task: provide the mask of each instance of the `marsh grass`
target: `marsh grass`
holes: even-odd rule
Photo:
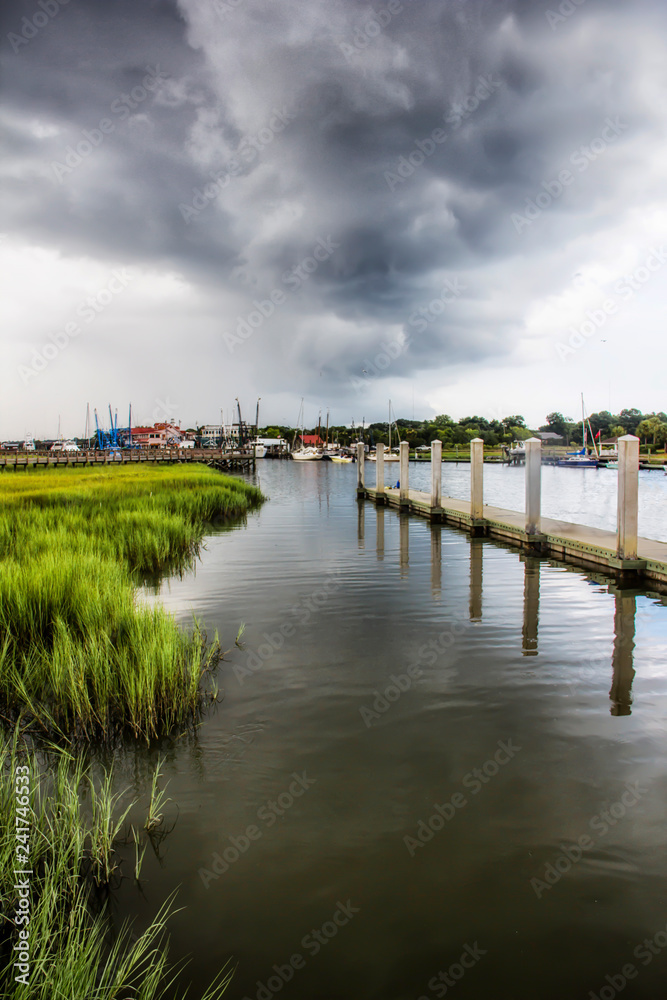
[[[10,724],[20,717],[36,720],[47,733],[109,737],[125,731],[148,738],[197,717],[207,696],[201,682],[217,663],[221,651],[216,636],[210,644],[198,622],[184,632],[164,609],[139,603],[136,589],[143,580],[158,573],[183,571],[196,558],[206,525],[241,516],[262,500],[259,490],[241,480],[203,468],[189,467],[49,470],[0,476],[0,712]]]
[[[0,747],[0,816],[9,821],[0,823],[0,979],[1,995],[19,1000],[127,1000],[174,1000],[175,982],[183,967],[171,965],[168,954],[167,921],[174,908],[174,897],[167,900],[144,932],[136,936],[127,922],[115,930],[110,907],[111,894],[120,883],[121,869],[117,849],[130,810],[138,805],[136,800],[127,802],[127,792],[115,792],[112,772],[93,775],[91,766],[60,748],[51,747],[51,752],[18,751],[19,741],[6,739]],[[16,981],[13,951],[17,938],[19,896],[16,888],[14,776],[17,764],[29,766],[30,861],[33,874],[30,881],[29,929],[30,971],[27,984]],[[225,968],[200,1000],[215,1000],[222,995],[231,975]],[[154,777],[152,798],[159,778]]]

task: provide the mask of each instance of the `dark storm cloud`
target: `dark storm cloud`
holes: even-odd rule
[[[263,379],[285,385],[284,358],[289,358],[289,382],[326,378],[341,391],[389,330],[406,344],[392,375],[509,356],[524,326],[526,303],[517,262],[585,232],[596,204],[616,198],[623,212],[637,197],[628,188],[624,150],[650,136],[658,111],[646,100],[630,37],[664,32],[664,10],[659,2],[630,5],[587,0],[580,3],[472,0],[360,4],[349,0],[271,4],[254,0],[183,0],[179,3],[71,0],[23,45],[10,40],[40,8],[28,2],[5,7],[3,54],[6,130],[5,228],[27,239],[97,259],[118,258],[178,270],[220,304],[214,338],[253,308],[252,299],[286,287],[285,276],[311,253],[319,238],[339,244],[248,343],[234,361],[259,366]],[[577,182],[520,233],[511,219],[569,164]],[[623,123],[598,161],[577,175],[570,160],[578,148],[597,139],[609,118]],[[113,130],[70,171],[54,168],[106,117]],[[438,298],[448,277],[466,287],[423,327],[409,318]],[[161,83],[122,115],[113,106],[159,68]],[[271,131],[276,111],[287,116],[282,128]]]

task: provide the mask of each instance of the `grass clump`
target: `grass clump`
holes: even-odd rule
[[[174,1000],[174,983],[181,969],[169,963],[166,925],[173,908],[173,897],[164,904],[145,931],[137,936],[127,922],[116,931],[112,899],[122,877],[118,847],[129,810],[137,806],[137,801],[124,802],[127,793],[115,793],[112,773],[94,776],[90,767],[66,752],[52,747],[47,756],[31,750],[17,751],[18,742],[4,739],[0,752],[0,816],[9,821],[0,824],[0,978],[2,996],[19,1000],[52,1000],[56,998],[81,998],[87,1000]],[[224,968],[201,1000],[218,1000],[230,980],[230,972]],[[15,869],[30,869],[28,906],[22,903],[21,877]],[[16,793],[16,774],[28,778],[20,787],[27,792],[25,799]],[[29,864],[17,859],[17,843],[29,854]],[[16,836],[27,823],[26,842]],[[17,804],[27,800],[27,808]]]
[[[155,573],[183,570],[196,557],[206,523],[243,514],[262,500],[259,489],[204,467],[112,468],[89,470],[49,470],[0,476],[0,711],[9,722],[27,714],[48,730],[88,737],[126,731],[149,738],[191,718],[202,708],[202,679],[221,655],[217,638],[211,644],[196,621],[191,632],[184,632],[162,608],[138,603],[136,585]]]

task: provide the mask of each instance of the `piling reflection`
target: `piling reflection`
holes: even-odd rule
[[[636,592],[617,590],[615,594],[614,639],[612,659],[613,677],[610,692],[611,707],[610,711],[613,716],[626,716],[631,714],[631,705],[632,699],[631,690],[635,672],[633,665],[635,640]]]
[[[362,499],[357,502],[358,512],[357,535],[359,549],[365,549],[365,503]]]
[[[399,527],[400,543],[400,577],[407,577],[409,569],[409,533],[410,515],[402,513],[399,516],[400,529]]]
[[[385,539],[385,509],[383,505],[376,506],[376,552],[378,561],[384,561]]]
[[[484,542],[482,538],[471,537],[470,542],[470,580],[469,613],[470,621],[480,621],[482,617],[483,559],[483,550]]]
[[[612,661],[613,680],[609,694],[611,705],[611,714],[615,716],[631,715],[632,699],[631,689],[635,674],[633,663],[634,659],[636,620],[636,591],[611,587],[615,597],[614,638]],[[540,580],[542,560],[534,556],[521,554],[520,558],[524,565],[523,613],[521,649],[521,656],[534,657],[539,653]],[[389,512],[383,505],[375,506],[376,522],[376,553],[378,561],[384,561],[386,520],[388,516],[397,517],[399,524],[399,574],[405,579],[409,573],[409,545],[410,515],[397,512]],[[469,541],[470,563],[469,590],[469,621],[481,623],[483,614],[483,569],[484,547],[490,543],[482,537],[471,537]],[[430,582],[433,599],[439,601],[443,600],[442,524],[430,524]],[[358,546],[363,550],[365,542],[365,505],[362,501],[358,507]],[[601,577],[601,582],[608,584],[608,578]]]
[[[440,525],[431,524],[431,587],[434,600],[440,600],[442,589],[442,559],[441,550],[442,530]]]
[[[522,641],[522,656],[536,656],[538,652],[538,629],[540,586],[540,560],[526,555],[524,559],[524,595]]]

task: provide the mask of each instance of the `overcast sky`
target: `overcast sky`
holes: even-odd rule
[[[427,0],[362,3],[340,0],[29,0],[4,4],[2,36],[3,134],[0,276],[3,284],[0,437],[45,436],[82,434],[86,407],[118,407],[122,423],[131,401],[136,423],[178,417],[187,425],[229,419],[235,396],[250,417],[261,395],[260,422],[296,422],[302,395],[309,425],[329,408],[335,424],[384,419],[389,397],[398,416],[522,414],[535,427],[555,408],[576,418],[582,390],[589,409],[667,409],[664,332],[667,285],[667,51],[667,4],[662,0]]]

